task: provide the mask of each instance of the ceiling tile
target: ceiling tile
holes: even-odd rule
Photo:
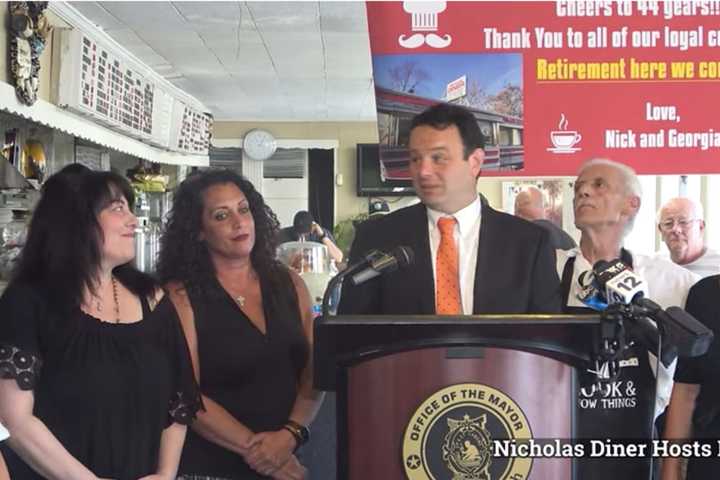
[[[218,119],[284,121],[374,120],[375,116],[365,4],[361,2],[161,2],[72,2],[73,6],[104,29],[142,61],[205,104]]]
[[[125,27],[123,22],[119,20],[106,10],[103,6],[105,2],[94,2],[90,1],[86,2],[69,2],[71,6],[78,10],[81,14],[106,31]]]

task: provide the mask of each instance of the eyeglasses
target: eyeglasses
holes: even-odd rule
[[[699,219],[681,219],[674,220],[676,219],[669,219],[665,221],[659,223],[660,230],[667,232],[671,231],[675,225],[679,226],[681,230],[687,230],[693,222],[697,221]]]

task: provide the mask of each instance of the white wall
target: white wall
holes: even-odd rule
[[[282,227],[292,226],[292,223],[295,213],[300,210],[308,210],[308,179],[306,175],[305,177],[300,179],[292,178],[275,179],[271,178],[264,178],[262,183],[263,187],[263,196],[266,202],[274,212],[278,218]]]
[[[705,236],[708,247],[720,250],[720,204],[717,200],[720,192],[720,175],[666,175],[662,176],[642,175],[639,178],[643,192],[641,206],[632,231],[625,239],[624,246],[634,252],[651,254],[657,251],[667,251],[665,245],[662,241],[656,225],[656,215],[660,206],[673,197],[685,196],[701,203],[704,207],[706,226]],[[566,182],[563,186],[563,228],[578,241],[580,233],[574,226],[574,219],[572,207],[574,177],[562,177]],[[510,179],[485,179],[485,188],[502,190],[502,184],[509,182],[526,182],[552,179],[523,177]],[[512,206],[508,199],[502,198],[494,207],[512,213]]]

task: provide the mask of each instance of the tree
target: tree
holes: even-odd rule
[[[486,109],[487,105],[488,98],[489,98],[483,87],[478,84],[476,80],[473,80],[469,82],[463,104],[467,106],[479,109]]]
[[[407,61],[400,65],[390,68],[389,73],[393,89],[399,91],[414,94],[420,85],[431,78],[430,74],[425,70],[418,66],[417,62]]]
[[[519,86],[507,83],[503,89],[499,93],[488,100],[488,104],[491,109],[498,113],[519,117],[523,117],[523,92]]]

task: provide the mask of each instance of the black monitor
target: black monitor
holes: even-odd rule
[[[395,180],[383,179],[381,172],[379,146],[378,144],[357,144],[357,195],[362,197],[373,196],[415,196],[415,191],[410,180]]]

